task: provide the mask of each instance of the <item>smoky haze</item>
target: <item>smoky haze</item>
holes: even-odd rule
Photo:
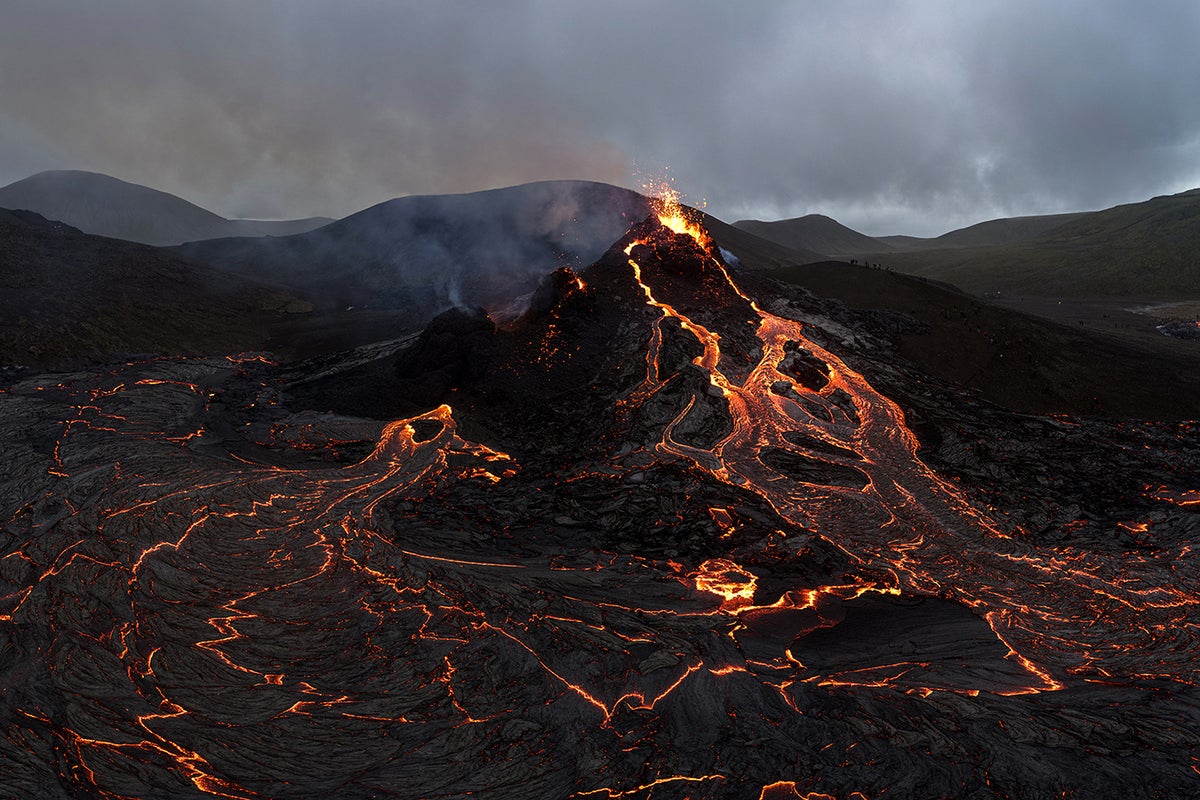
[[[1090,209],[1200,186],[1200,105],[1194,101],[1194,76],[1200,73],[1200,6],[1193,2],[871,2],[760,4],[514,2],[510,3],[232,2],[80,2],[8,0],[0,33],[0,183],[46,169],[89,169],[169,191],[232,218],[340,217],[395,196],[471,191],[544,179],[587,179],[637,187],[640,171],[655,177],[668,165],[690,201],[727,220],[824,213],[869,234],[931,235],[991,217]]]
[[[279,283],[297,290],[324,310],[351,307],[406,309],[417,323],[446,307],[483,305],[496,312],[518,296],[532,291],[541,277],[561,266],[581,269],[599,258],[633,223],[642,220],[650,211],[642,195],[598,183],[561,181],[536,183],[471,194],[403,197],[380,204],[319,229],[289,236],[215,239],[182,245],[177,250],[226,271]]]

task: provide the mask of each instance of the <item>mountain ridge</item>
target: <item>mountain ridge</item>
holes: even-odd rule
[[[1072,212],[1046,215],[1032,215],[991,219],[951,231],[936,237],[887,236],[875,238],[900,250],[938,249],[960,247],[983,246],[1008,244],[1033,239],[1068,223],[1095,212]]]
[[[826,256],[842,256],[890,250],[892,246],[874,237],[870,237],[852,229],[827,216],[819,214],[810,214],[800,217],[778,221],[742,220],[733,223],[734,227],[793,249],[813,251]]]
[[[306,310],[304,304],[284,291],[227,274],[153,246],[88,234],[28,211],[0,209],[0,363],[60,369],[107,361],[124,354],[187,355],[219,354],[264,348],[272,325],[290,312]]]
[[[865,236],[821,214],[773,222],[741,221],[734,225],[777,243],[824,252],[829,258],[856,258],[902,272],[947,283],[974,294],[999,293],[1039,297],[1097,297],[1141,299],[1188,298],[1200,297],[1200,188],[1094,211],[992,219],[930,238],[897,235],[874,238]]]
[[[1200,296],[1200,188],[1082,214],[1026,240],[1008,243],[887,253],[887,265],[899,271],[947,282],[973,293],[996,292],[1032,296],[1154,298],[1186,299]]]
[[[312,229],[333,221],[323,217],[279,221],[228,219],[172,194],[100,173],[77,170],[52,170],[38,173],[0,188],[0,207],[29,210],[92,234],[157,246],[175,245],[190,241],[236,235],[286,235]]]
[[[232,238],[189,243],[175,250],[220,269],[267,280],[306,293],[315,304],[329,306],[413,307],[432,313],[458,304],[498,307],[535,288],[542,275],[560,266],[585,266],[597,258],[634,223],[651,213],[652,201],[637,191],[590,181],[543,181],[470,193],[393,198],[310,232],[269,239]],[[706,216],[718,241],[736,250],[753,268],[770,269],[820,259],[820,255],[779,246]]]

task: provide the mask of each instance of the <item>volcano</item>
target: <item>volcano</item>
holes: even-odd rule
[[[897,321],[845,313],[798,287],[735,271],[688,211],[665,202],[583,270],[560,269],[543,278],[523,316],[499,326],[480,309],[453,309],[395,346],[284,367],[263,354],[122,363],[99,371],[22,376],[3,386],[0,603],[3,794],[26,797],[673,798],[1184,797],[1194,792],[1200,748],[1196,658],[1200,451],[1192,422],[1139,423],[1015,414],[986,404],[898,359],[887,335]]]

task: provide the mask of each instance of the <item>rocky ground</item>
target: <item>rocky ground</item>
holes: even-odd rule
[[[650,219],[579,275],[563,269],[543,282],[526,315],[502,329],[475,311],[449,312],[418,337],[284,367],[265,356],[137,361],[76,373],[5,372],[0,410],[0,727],[0,795],[17,797],[448,798],[1021,798],[1192,797],[1200,787],[1197,625],[1200,448],[1193,423],[1144,423],[1012,414],[926,376],[896,356],[893,340],[914,323],[900,315],[857,313],[793,286],[749,280],[746,295],[701,234],[672,233]]]

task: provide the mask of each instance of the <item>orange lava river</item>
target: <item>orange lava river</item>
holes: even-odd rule
[[[862,563],[888,570],[900,592],[941,596],[978,609],[1029,675],[1029,684],[1015,691],[1061,690],[1065,673],[1127,678],[1152,676],[1194,683],[1200,675],[1196,658],[1199,594],[1179,587],[1177,567],[1186,567],[1192,558],[1169,564],[1160,559],[1124,559],[1119,563],[1072,556],[1023,545],[1004,535],[951,484],[935,475],[918,457],[919,442],[906,426],[903,411],[833,354],[803,335],[803,324],[765,312],[739,291],[721,261],[709,254],[710,262],[758,315],[763,357],[745,380],[735,381],[721,371],[720,337],[654,297],[635,259],[629,260],[649,302],[701,340],[705,353],[695,360],[729,402],[734,431],[708,451],[674,442],[671,433],[690,407],[668,426],[659,450],[693,461],[719,479],[758,492],[789,522],[822,535]],[[766,446],[863,470],[870,480],[864,488],[821,485],[797,481],[763,463],[761,452]],[[798,343],[828,367],[827,383],[819,392],[806,391],[808,408],[771,389],[781,383],[794,386],[792,379],[778,370],[788,342]],[[798,431],[845,451],[845,457],[802,449],[787,438]],[[1132,649],[1144,654],[1148,648],[1158,655],[1153,671],[1130,675],[1124,664]],[[662,219],[705,245],[706,235],[699,229]],[[1060,597],[1066,590],[1084,602],[1066,611]],[[1128,630],[1141,631],[1136,642],[1128,642]],[[840,392],[853,406],[835,401]],[[1195,587],[1194,563],[1188,581]]]

